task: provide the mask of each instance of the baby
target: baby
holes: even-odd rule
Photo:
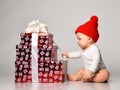
[[[105,65],[101,56],[100,50],[99,49],[95,43],[96,43],[99,37],[99,33],[97,27],[98,29],[98,20],[97,16],[92,16],[89,21],[84,24],[79,26],[75,31],[75,33],[77,37],[77,42],[80,47],[81,47],[82,51],[70,52],[69,53],[65,52],[62,53],[62,56],[68,58],[81,58],[83,60],[84,64],[84,68],[82,68],[78,70],[77,71],[74,75],[69,74],[67,75],[68,79],[68,80],[73,81],[78,81],[80,80],[84,82],[98,82],[100,83],[108,81],[110,75],[108,71],[105,66]]]

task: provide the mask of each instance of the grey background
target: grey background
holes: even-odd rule
[[[25,31],[25,29],[27,26],[27,24],[33,20],[39,19],[42,23],[46,23],[49,26],[48,31],[54,35],[54,39],[59,46],[62,50],[63,51],[72,51],[77,50],[80,48],[79,47],[76,43],[76,37],[74,33],[74,31],[77,27],[79,25],[89,20],[90,16],[95,15],[99,16],[99,27],[100,37],[97,43],[101,50],[102,56],[107,67],[110,71],[112,76],[113,75],[118,75],[120,74],[118,70],[119,67],[120,69],[120,60],[119,56],[120,52],[120,39],[119,41],[120,35],[120,27],[119,23],[120,19],[120,14],[119,10],[120,8],[120,4],[119,0],[0,0],[0,77],[5,76],[9,76],[14,78],[14,73],[15,54],[16,56],[15,48],[16,44],[19,44],[20,40],[20,33]],[[68,69],[69,73],[74,73],[78,68],[82,67],[82,63],[83,62],[78,59],[74,59],[69,61]]]

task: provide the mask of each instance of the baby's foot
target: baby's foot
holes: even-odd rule
[[[78,79],[76,75],[67,74],[67,79],[70,81],[77,81]]]

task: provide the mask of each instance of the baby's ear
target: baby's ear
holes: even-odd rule
[[[92,38],[90,36],[88,42],[91,43],[93,43],[94,42]]]

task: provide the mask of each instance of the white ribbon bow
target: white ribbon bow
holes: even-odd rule
[[[33,33],[31,32],[35,33],[33,32],[38,33],[39,32],[48,33],[47,28],[48,30],[48,26],[45,24],[39,22],[39,20],[34,21],[36,20],[34,20],[28,24],[28,26],[25,31],[27,33]]]

